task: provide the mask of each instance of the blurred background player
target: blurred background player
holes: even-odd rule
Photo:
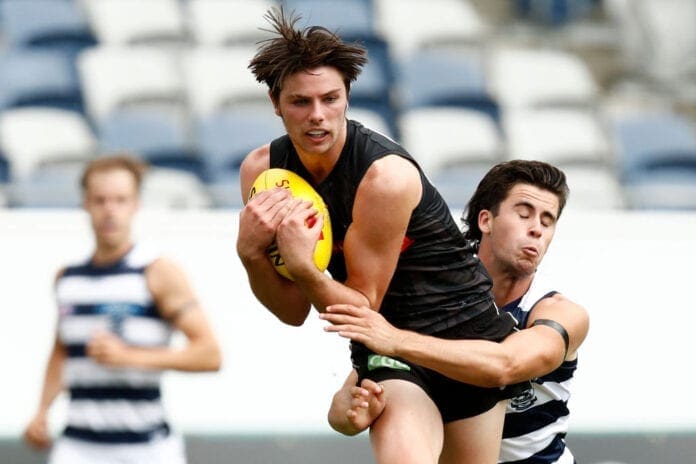
[[[547,163],[532,161],[511,161],[496,165],[485,175],[471,199],[464,219],[467,239],[478,243],[479,256],[493,280],[493,291],[498,305],[517,319],[522,330],[508,337],[501,343],[469,340],[457,341],[442,340],[396,329],[373,310],[348,306],[333,306],[321,317],[335,324],[325,329],[364,343],[376,352],[423,365],[456,379],[480,386],[505,385],[532,378],[533,389],[512,399],[507,407],[499,462],[523,462],[531,464],[574,463],[574,458],[564,442],[568,427],[570,384],[577,365],[577,351],[589,330],[589,317],[585,310],[556,291],[554,286],[537,270],[553,238],[557,221],[565,205],[568,189],[563,172]],[[337,431],[352,435],[364,430],[376,415],[389,406],[383,386],[367,381],[356,387],[357,374],[353,371],[335,397],[329,415],[329,422]]]
[[[90,218],[95,241],[95,250],[86,262],[64,268],[58,272],[55,288],[59,317],[55,342],[47,366],[39,406],[25,433],[25,441],[34,448],[47,449],[51,444],[46,415],[54,399],[65,387],[70,395],[66,427],[52,448],[49,463],[184,463],[185,459],[183,440],[170,430],[161,399],[160,385],[161,371],[168,369],[187,371],[217,371],[222,363],[218,344],[185,274],[172,262],[133,242],[131,235],[132,221],[139,208],[139,193],[144,166],[133,158],[117,155],[98,158],[87,165],[82,177],[83,205]],[[181,348],[168,347],[173,329],[178,329],[186,336],[187,344]]]
[[[313,260],[313,251],[323,220],[307,228],[307,220],[317,213],[310,203],[293,199],[287,189],[259,192],[241,209],[237,249],[255,296],[283,322],[298,326],[305,321],[312,305],[322,312],[329,304],[346,303],[375,308],[396,326],[446,338],[478,338],[501,340],[514,329],[514,319],[498,313],[492,298],[490,280],[451,216],[450,209],[411,156],[400,145],[346,117],[350,86],[366,63],[365,48],[347,43],[323,27],[293,28],[298,18],[286,17],[281,8],[267,15],[277,36],[265,42],[249,65],[258,81],[267,83],[274,110],[281,118],[288,134],[252,151],[241,164],[242,197],[246,199],[253,181],[267,168],[284,168],[295,172],[312,184],[328,205],[336,250],[329,265],[331,276],[317,270]],[[443,448],[454,445],[446,454],[454,462],[494,463],[497,458],[504,412],[500,389],[474,387],[413,364],[397,363],[358,344],[352,344],[352,360],[360,375],[389,385],[389,405],[372,426],[372,444],[378,463],[437,463]],[[266,255],[266,250],[274,239],[294,282],[278,276]]]

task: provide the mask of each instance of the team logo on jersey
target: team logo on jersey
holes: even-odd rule
[[[511,408],[517,411],[522,411],[526,410],[530,408],[537,402],[537,398],[533,387],[529,388],[520,394],[510,399],[510,408]]]
[[[412,369],[408,365],[395,359],[386,356],[374,354],[368,355],[368,370],[370,371],[381,368],[386,368],[396,370],[410,371]]]

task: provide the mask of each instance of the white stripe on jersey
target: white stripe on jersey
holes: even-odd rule
[[[97,332],[110,330],[111,324],[109,316],[101,314],[99,315],[68,315],[61,317],[59,328],[59,335],[62,343],[67,345],[74,344],[83,344],[93,336]]]
[[[123,338],[127,343],[140,346],[160,346],[167,345],[170,340],[172,332],[171,327],[159,319],[144,317],[130,317],[124,321],[121,330],[121,334]]]
[[[562,433],[568,430],[568,416],[559,419],[555,422],[533,432],[524,435],[504,439],[505,446],[501,446],[499,462],[512,462],[528,458],[538,452],[546,448],[554,439],[557,433]]]
[[[68,358],[64,364],[63,375],[64,383],[69,387],[92,387],[115,386],[146,387],[159,387],[161,376],[161,371],[155,370],[143,370],[105,367],[97,363],[90,358]]]
[[[78,400],[71,403],[67,417],[67,423],[72,426],[86,428],[97,431],[110,430],[127,430],[136,431],[149,430],[165,421],[164,409],[160,400],[148,401],[138,401],[136,406],[133,402],[121,400],[105,400],[101,401],[83,400]]]
[[[60,279],[57,284],[56,289],[57,298],[60,305],[92,304],[109,303],[131,303],[146,306],[153,302],[145,280],[141,274],[131,273],[100,276],[67,276]]]

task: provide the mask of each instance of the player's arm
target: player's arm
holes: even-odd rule
[[[398,156],[387,156],[372,164],[358,187],[353,207],[352,222],[345,235],[343,249],[348,276],[344,283],[340,283],[317,271],[312,262],[305,259],[300,269],[291,271],[298,285],[305,293],[316,308],[322,311],[330,304],[345,303],[379,308],[394,273],[407,227],[414,209],[420,200],[423,191],[418,170],[410,161]],[[286,257],[285,261],[289,268],[291,259]]]
[[[57,331],[54,342],[46,367],[38,408],[27,427],[24,434],[24,438],[27,443],[34,448],[43,449],[47,448],[51,442],[48,428],[47,417],[50,407],[63,389],[62,376],[62,370],[67,354],[65,346],[60,342]],[[57,273],[56,281],[59,278],[63,271],[62,270]]]
[[[310,309],[310,302],[295,284],[276,273],[266,254],[266,250],[275,238],[276,229],[292,204],[291,194],[285,189],[261,192],[247,202],[249,192],[254,181],[261,172],[270,167],[270,149],[268,144],[251,152],[241,165],[240,174],[241,193],[245,206],[239,213],[239,230],[237,244],[237,252],[246,271],[251,289],[258,300],[283,322],[292,325],[300,325],[305,321]]]
[[[56,338],[46,367],[39,405],[24,433],[24,439],[29,446],[39,449],[45,449],[49,447],[51,443],[48,427],[48,422],[47,418],[50,407],[63,388],[62,381],[62,368],[67,355],[65,348],[56,335]]]
[[[146,272],[147,283],[162,317],[168,320],[185,335],[187,342],[184,347],[139,347],[125,344],[113,334],[99,334],[89,341],[86,352],[97,361],[106,365],[136,367],[147,369],[171,369],[183,371],[217,371],[221,364],[221,353],[213,332],[198,301],[183,271],[170,260],[161,258],[151,263]]]
[[[481,340],[446,340],[398,329],[390,325],[382,316],[367,308],[359,308],[342,305],[334,305],[321,317],[335,325],[324,328],[329,331],[337,332],[343,336],[365,344],[374,351],[390,356],[398,356],[463,382],[485,387],[503,386],[541,376],[555,369],[566,359],[573,359],[589,328],[589,318],[585,310],[559,294],[539,303],[533,312],[528,328],[512,334],[500,343]],[[569,340],[568,351],[562,333],[547,325],[530,325],[540,318],[554,321],[566,330]]]

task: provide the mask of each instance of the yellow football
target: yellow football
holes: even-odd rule
[[[271,168],[262,172],[253,183],[249,194],[249,198],[253,197],[256,193],[280,187],[289,189],[294,197],[313,202],[313,206],[323,218],[323,226],[314,251],[314,261],[318,269],[323,272],[328,266],[332,252],[332,231],[328,209],[322,198],[308,182],[297,174],[289,170],[278,168]],[[284,277],[293,280],[278,250],[275,241],[267,250],[268,256],[276,271]]]

